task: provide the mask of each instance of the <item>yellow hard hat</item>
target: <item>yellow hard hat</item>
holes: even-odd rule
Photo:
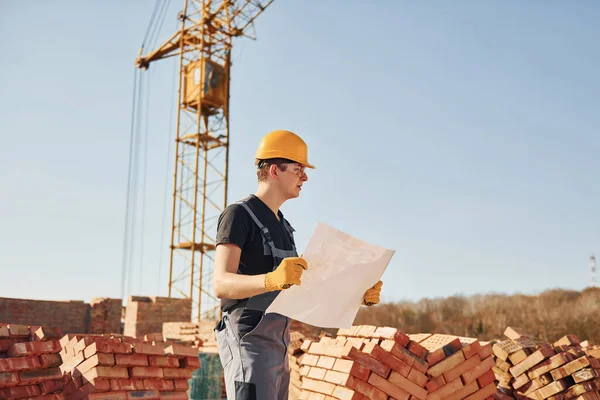
[[[308,162],[308,149],[306,143],[297,135],[292,132],[285,130],[276,130],[269,133],[262,138],[256,152],[255,158],[259,160],[278,158],[282,158],[291,160],[310,168],[316,168]]]

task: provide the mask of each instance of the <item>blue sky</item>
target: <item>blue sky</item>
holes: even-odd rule
[[[374,244],[397,250],[384,276],[383,298],[388,301],[480,293],[537,293],[549,288],[583,289],[589,282],[588,256],[600,252],[600,136],[600,52],[600,3],[591,1],[570,2],[464,1],[453,2],[363,1],[275,1],[257,21],[258,41],[238,41],[234,47],[231,98],[230,202],[256,190],[252,156],[260,137],[272,129],[290,129],[305,137],[315,169],[299,198],[284,205],[283,211],[296,229],[299,248],[304,249],[318,220]],[[155,2],[105,2],[89,3],[14,2],[0,6],[1,55],[0,72],[0,112],[2,188],[0,199],[0,297],[89,300],[93,297],[119,297],[134,63]],[[166,60],[147,71],[150,95],[143,274],[137,264],[130,295],[166,295],[168,266],[168,235],[161,227],[165,209],[170,212],[170,195],[165,208],[165,182],[170,186],[173,92],[173,64]],[[161,34],[163,40],[175,29],[182,2],[172,3]]]

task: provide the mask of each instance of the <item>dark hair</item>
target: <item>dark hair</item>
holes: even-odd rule
[[[294,161],[288,159],[280,158],[275,158],[271,159],[267,159],[257,160],[256,159],[255,164],[257,167],[257,175],[258,181],[266,181],[268,176],[268,171],[271,165],[276,165],[280,170],[285,171],[287,167],[286,163],[294,163]]]

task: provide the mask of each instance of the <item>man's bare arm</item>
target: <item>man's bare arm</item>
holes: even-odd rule
[[[237,246],[233,244],[219,244],[216,249],[214,269],[214,287],[216,298],[237,299],[243,299],[266,292],[265,283],[265,274],[251,276],[237,274],[241,253],[241,249]]]

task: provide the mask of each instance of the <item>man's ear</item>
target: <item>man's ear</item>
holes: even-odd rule
[[[269,167],[269,175],[274,178],[277,178],[279,173],[279,170],[277,166],[278,165],[272,164]]]

